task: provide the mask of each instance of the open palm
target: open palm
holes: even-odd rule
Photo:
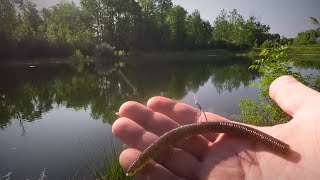
[[[255,143],[243,138],[224,134],[213,133],[196,136],[183,140],[161,153],[156,159],[137,174],[136,179],[320,179],[320,171],[318,172],[320,165],[320,113],[319,109],[320,105],[320,94],[306,87],[289,76],[284,76],[275,81],[270,88],[270,95],[279,105],[283,110],[294,118],[288,123],[278,125],[271,127],[255,127],[289,144],[293,151],[286,158],[273,153],[268,147]],[[147,106],[134,102],[128,102],[122,105],[119,112],[121,117],[114,124],[112,129],[114,134],[129,147],[121,153],[119,161],[123,168],[127,169],[140,153],[156,139],[166,132],[180,125],[194,123],[204,119],[204,117],[198,117],[198,110],[188,105],[176,102],[170,99],[162,97],[154,97],[149,100]],[[211,113],[206,113],[209,121],[229,121],[229,120]]]

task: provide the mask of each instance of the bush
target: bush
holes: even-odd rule
[[[294,40],[294,44],[297,45],[306,45],[315,44],[317,40],[318,36],[316,31],[314,30],[308,30],[305,32],[298,33],[297,37]]]
[[[277,43],[275,42],[269,41],[271,40],[268,40],[264,41],[264,42],[261,46],[261,48],[265,48],[268,49],[273,48],[277,46]]]
[[[278,77],[285,75],[290,75],[294,77],[303,83],[309,86],[314,87],[310,84],[310,80],[309,76],[303,77],[300,73],[294,72],[291,65],[292,63],[288,57],[287,50],[288,46],[277,46],[267,49],[262,49],[260,55],[260,59],[255,60],[253,64],[248,68],[251,69],[258,70],[262,75],[261,80],[251,86],[260,87],[259,100],[254,100],[246,99],[242,98],[240,102],[241,116],[241,121],[245,123],[253,124],[258,125],[272,125],[289,121],[291,118],[285,113],[274,103],[268,95],[268,88],[273,81]]]
[[[119,56],[117,57],[122,57],[126,56],[126,54],[124,50],[119,50],[117,54]]]
[[[72,57],[76,60],[82,61],[83,59],[84,61],[84,56],[80,50],[78,48],[74,53]]]
[[[95,49],[95,55],[96,57],[105,58],[113,58],[115,53],[115,47],[112,46],[106,43],[102,43],[98,45],[97,45]]]

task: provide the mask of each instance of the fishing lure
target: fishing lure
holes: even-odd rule
[[[162,135],[140,154],[138,158],[132,164],[127,171],[127,176],[133,176],[160,153],[160,151],[180,140],[191,136],[199,134],[212,132],[219,133],[224,133],[236,135],[247,138],[265,145],[275,152],[281,154],[288,154],[290,150],[290,146],[287,144],[265,133],[253,128],[247,126],[232,122],[203,122],[181,126],[170,131]]]

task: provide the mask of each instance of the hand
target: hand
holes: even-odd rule
[[[287,113],[293,117],[290,122],[270,127],[254,127],[289,144],[299,157],[290,154],[287,158],[271,153],[266,146],[252,142],[246,139],[224,134],[217,134],[213,133],[202,136],[196,136],[183,140],[167,150],[163,152],[154,160],[157,161],[147,165],[135,178],[140,179],[219,179],[320,179],[320,93],[317,92],[305,86],[290,76],[283,76],[274,81],[270,88],[270,97]],[[120,118],[113,125],[112,130],[115,136],[130,147],[122,152],[119,159],[121,166],[126,170],[144,149],[161,135],[168,131],[181,125],[193,123],[204,120],[204,117],[198,117],[198,110],[188,105],[181,103],[162,97],[155,97],[148,100],[147,107],[136,102],[127,102],[122,105],[119,111]],[[205,113],[209,121],[230,121],[212,113]]]

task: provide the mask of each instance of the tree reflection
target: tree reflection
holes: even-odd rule
[[[242,84],[248,85],[257,75],[247,70],[249,64],[229,62],[228,64],[224,63],[176,63],[137,65],[128,65],[124,68],[119,68],[119,66],[106,66],[90,64],[83,67],[81,71],[67,65],[61,65],[40,67],[32,69],[23,67],[2,68],[0,72],[0,82],[3,86],[0,89],[1,100],[0,107],[0,126],[2,129],[9,125],[12,119],[17,119],[23,121],[33,121],[41,118],[43,114],[48,112],[56,107],[63,106],[77,110],[90,109],[92,118],[103,120],[104,122],[111,123],[117,118],[116,113],[123,102],[133,100],[141,102],[145,102],[151,97],[157,95],[164,95],[174,99],[182,99],[190,90],[196,91],[211,78],[212,83],[218,88],[220,92],[237,88]]]
[[[298,68],[305,69],[311,69],[320,70],[320,63],[318,57],[317,59],[315,58],[314,60],[302,61],[294,61],[293,65]]]
[[[216,87],[218,93],[223,93],[221,92],[226,91],[230,92],[234,90],[236,90],[242,85],[246,86],[250,85],[251,82],[256,79],[259,75],[257,72],[248,70],[249,65],[250,67],[250,62],[241,60],[239,61],[235,60],[234,62],[230,61],[228,64],[224,63],[218,64],[212,67],[212,73],[211,80],[212,84]]]

